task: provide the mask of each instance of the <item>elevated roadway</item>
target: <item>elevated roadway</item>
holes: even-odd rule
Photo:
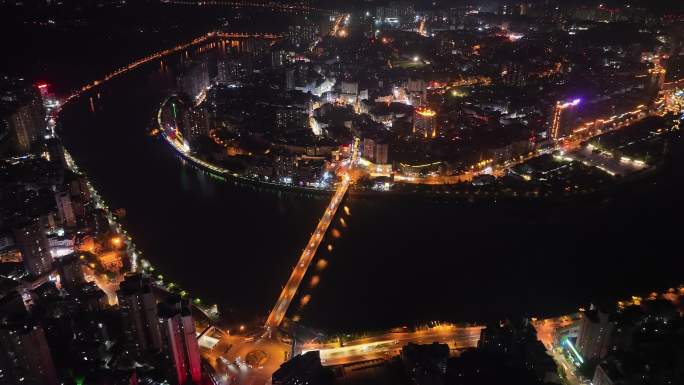
[[[359,138],[356,138],[353,143],[348,166],[340,170],[340,181],[334,194],[323,215],[301,254],[297,263],[294,268],[275,305],[270,313],[265,325],[267,335],[279,327],[300,285],[333,218],[351,182],[348,168],[352,168],[358,159]]]

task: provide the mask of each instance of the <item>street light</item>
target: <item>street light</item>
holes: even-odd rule
[[[121,245],[122,241],[120,237],[116,236],[111,239],[112,246],[119,247]]]

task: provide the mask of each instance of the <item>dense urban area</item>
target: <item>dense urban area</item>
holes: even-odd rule
[[[89,64],[75,53],[71,71],[68,56],[61,69],[75,80],[59,82],[59,74],[46,75],[47,64],[24,64],[7,51],[0,79],[0,384],[56,385],[61,384],[213,384],[410,384],[421,385],[520,384],[667,385],[684,383],[684,286],[662,287],[626,298],[596,299],[550,318],[515,315],[501,319],[431,321],[376,331],[316,330],[291,309],[307,305],[310,295],[296,297],[303,285],[314,286],[327,262],[315,255],[333,250],[332,243],[351,216],[346,196],[384,199],[389,195],[447,199],[446,204],[512,202],[568,202],[589,197],[599,199],[657,181],[660,175],[681,166],[681,123],[684,119],[684,6],[632,1],[515,1],[423,2],[374,0],[355,3],[164,0],[135,5],[125,1],[0,0],[0,9],[25,28],[70,39],[102,30],[102,43],[120,46],[122,52]],[[281,191],[319,195],[329,200],[296,262],[281,268],[289,274],[275,303],[262,304],[269,312],[238,320],[163,274],[144,256],[126,229],[127,209],[108,206],[62,137],[61,113],[81,101],[95,114],[106,95],[102,88],[147,66],[173,81],[150,114],[146,134],[183,163],[219,180]],[[183,14],[194,15],[197,9],[228,9],[227,16],[205,17],[183,28]],[[102,16],[136,14],[126,27],[102,24]],[[165,24],[141,16],[170,9],[181,15]],[[20,43],[30,47],[33,36]]]

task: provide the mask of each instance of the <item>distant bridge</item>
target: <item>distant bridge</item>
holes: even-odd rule
[[[333,11],[317,8],[299,4],[285,4],[273,2],[238,1],[221,1],[211,0],[207,1],[199,0],[162,0],[162,3],[180,5],[203,6],[225,6],[237,8],[260,8],[275,11],[298,13],[296,12],[305,12],[309,13],[313,12],[334,13]]]
[[[270,33],[246,33],[224,32],[216,32],[213,34],[217,37],[228,39],[252,38],[267,39],[278,39],[283,38],[283,35],[274,34]]]

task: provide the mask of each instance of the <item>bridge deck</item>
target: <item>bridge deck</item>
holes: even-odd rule
[[[349,173],[345,170],[342,174],[342,179],[315,230],[301,254],[298,263],[294,268],[288,281],[281,293],[265,324],[266,330],[269,331],[279,327],[306,273],[310,264],[313,259],[320,244],[341,202],[349,187],[351,180]],[[349,168],[353,167],[358,158],[359,139],[355,138],[353,143],[349,160]]]
[[[350,184],[350,178],[345,175],[342,181],[339,185],[332,199],[326,209],[315,230],[301,254],[298,263],[294,268],[289,279],[268,318],[265,325],[267,329],[277,328],[281,323],[290,304],[309,267],[322,240]]]

